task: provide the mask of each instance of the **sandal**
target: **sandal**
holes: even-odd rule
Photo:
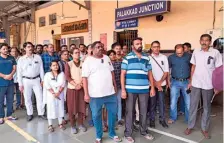
[[[168,122],[168,124],[173,124],[175,122],[173,120],[169,119]]]
[[[134,143],[136,141],[131,137],[124,137],[125,140],[129,143]]]
[[[52,125],[50,125],[49,127],[48,125],[48,129],[50,132],[54,132],[54,129]]]
[[[115,142],[122,142],[122,139],[117,136],[113,136],[115,137],[109,137]]]
[[[148,140],[153,140],[154,138],[151,134],[147,134],[143,136],[145,137],[144,138]]]
[[[4,119],[2,117],[0,120],[0,125],[3,124],[4,124]]]
[[[60,129],[65,130],[66,128],[66,126],[65,128],[63,124],[60,124],[59,127]]]
[[[14,116],[10,116],[5,119],[12,121],[13,120],[18,120],[18,118]]]

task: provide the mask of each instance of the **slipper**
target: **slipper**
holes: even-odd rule
[[[115,137],[110,137],[113,141],[117,142],[121,142],[123,140],[117,136],[113,136]]]
[[[18,120],[18,118],[14,116],[10,116],[6,118],[8,119],[6,120],[10,120],[10,121],[14,120]]]

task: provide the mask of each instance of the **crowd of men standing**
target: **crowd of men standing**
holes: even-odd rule
[[[159,41],[152,41],[151,46],[150,53],[143,53],[142,38],[137,38],[132,41],[131,52],[128,52],[128,46],[122,46],[118,43],[114,43],[109,51],[104,51],[104,46],[99,40],[86,47],[84,44],[80,44],[78,48],[73,44],[69,46],[63,44],[60,51],[56,53],[52,44],[42,46],[38,45],[34,46],[30,41],[23,44],[23,51],[20,57],[19,51],[16,47],[11,48],[6,44],[2,44],[0,48],[0,124],[4,124],[4,120],[15,120],[19,119],[13,113],[13,109],[14,93],[16,96],[16,109],[22,109],[26,108],[27,116],[27,121],[33,120],[33,109],[32,96],[35,95],[36,104],[38,115],[41,119],[48,120],[48,130],[54,133],[53,119],[58,119],[59,129],[66,130],[65,124],[69,121],[71,126],[71,133],[76,134],[80,131],[86,132],[87,128],[84,123],[87,115],[89,119],[89,125],[95,127],[96,131],[96,143],[102,143],[103,131],[108,131],[109,138],[119,143],[123,140],[116,135],[115,128],[125,125],[124,140],[130,143],[134,143],[133,130],[136,131],[140,130],[140,134],[147,140],[154,140],[147,127],[155,128],[156,110],[159,110],[159,122],[163,128],[167,128],[177,120],[178,112],[178,100],[180,96],[180,109],[185,116],[185,120],[188,126],[184,133],[189,135],[194,127],[196,119],[198,104],[202,94],[203,106],[203,111],[201,123],[201,131],[205,138],[210,138],[208,131],[210,122],[211,104],[211,100],[214,94],[212,82],[212,72],[217,68],[223,65],[222,57],[218,50],[211,47],[212,36],[204,33],[200,38],[201,47],[194,50],[192,55],[190,43],[178,44],[174,47],[175,52],[168,57],[160,53],[161,45]],[[167,89],[170,89],[170,110],[168,122],[165,115],[165,101]],[[4,103],[5,98],[7,111],[5,116]],[[85,112],[88,107],[88,113]],[[219,91],[215,90],[215,94]]]

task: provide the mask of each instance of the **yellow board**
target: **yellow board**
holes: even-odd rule
[[[151,48],[151,44],[146,44],[145,43],[144,50],[149,50]]]

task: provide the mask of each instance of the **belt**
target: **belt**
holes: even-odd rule
[[[171,77],[174,79],[180,81],[185,81],[189,79],[190,78],[179,78]]]
[[[31,79],[35,79],[40,77],[40,75],[39,75],[35,77],[30,77],[22,76],[22,78]]]

